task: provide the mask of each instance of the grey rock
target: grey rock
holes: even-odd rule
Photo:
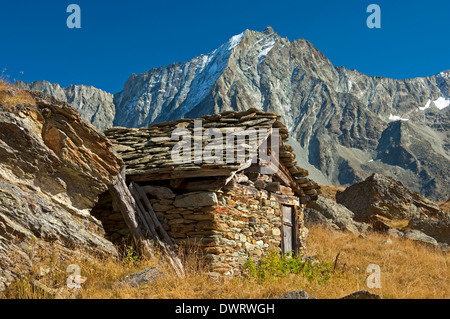
[[[215,192],[197,192],[193,193],[190,193],[177,196],[172,204],[177,207],[199,207],[217,205],[218,201],[217,196]]]
[[[439,249],[440,249],[445,252],[449,252],[450,250],[450,246],[448,244],[444,243],[438,243],[438,245]]]
[[[396,174],[410,188],[434,199],[448,197],[450,166],[449,147],[449,108],[440,110],[434,101],[449,99],[450,72],[443,72],[428,77],[402,80],[368,76],[357,71],[335,66],[307,40],[301,39],[292,42],[277,35],[270,27],[262,32],[247,30],[242,34],[231,39],[215,51],[188,61],[154,69],[130,77],[121,92],[114,96],[118,115],[114,125],[138,127],[183,117],[191,118],[233,109],[240,110],[255,107],[280,114],[294,140],[298,142],[299,158],[316,169],[331,184],[352,184],[362,180],[372,173]]]
[[[392,228],[387,231],[387,233],[388,235],[395,238],[402,237],[404,236],[404,233],[401,231],[397,229],[393,228]]]
[[[310,297],[306,291],[302,290],[295,290],[297,291],[292,291],[284,294],[278,297],[277,299],[317,299],[314,297]]]
[[[359,291],[358,291],[343,297],[340,299],[382,299],[382,297],[381,296],[370,292],[366,290],[361,290]]]
[[[354,213],[342,205],[337,203],[332,199],[326,196],[319,195],[317,200],[308,204],[304,212],[305,216],[305,222],[310,224],[317,223],[323,224],[332,229],[337,229],[350,232],[356,235],[360,234],[360,223],[354,221],[353,219]]]
[[[207,272],[206,275],[211,281],[215,282],[219,282],[221,278],[222,275],[220,273],[214,272]]]
[[[104,230],[101,223],[89,213],[96,203],[99,195],[106,191],[119,171],[122,161],[112,152],[110,143],[101,132],[80,117],[76,111],[66,103],[39,92],[31,92],[31,96],[36,101],[35,105],[23,104],[15,106],[14,113],[0,103],[0,270],[0,280],[2,289],[14,279],[17,270],[22,266],[30,270],[35,257],[34,252],[44,249],[57,249],[60,257],[66,256],[76,248],[100,255],[117,256],[117,252],[112,243],[104,238]],[[8,93],[15,94],[20,91],[14,89]]]
[[[18,87],[35,91],[39,91],[53,96],[60,100],[67,102],[78,111],[82,118],[91,123],[99,129],[102,130],[112,127],[115,114],[115,106],[113,102],[113,94],[104,91],[91,86],[81,85],[71,85],[65,88],[61,88],[58,84],[53,84],[47,81],[38,81],[30,83],[26,83],[21,81],[17,81],[16,84]]]
[[[162,199],[170,200],[175,198],[176,195],[174,193],[170,188],[159,186],[151,185],[147,185],[142,187],[145,192],[149,195],[153,197],[161,200]]]
[[[419,230],[429,236],[435,238],[438,242],[443,243],[450,244],[450,216],[447,215],[446,217],[440,220],[436,220],[420,218],[414,218],[409,221],[408,226],[413,229]]]
[[[165,273],[161,271],[158,267],[154,266],[153,267],[147,268],[141,271],[135,273],[129,274],[125,276],[120,280],[120,284],[128,285],[134,287],[142,286],[142,285],[151,283],[157,280],[165,275]]]
[[[391,219],[408,219],[423,216],[439,216],[442,212],[438,205],[428,200],[420,194],[411,191],[400,182],[390,177],[379,174],[373,174],[363,181],[352,185],[348,187],[343,191],[338,191],[336,195],[336,201],[351,210],[355,215],[354,220],[368,222],[373,216],[377,215]]]
[[[394,229],[389,223],[389,219],[385,217],[378,215],[373,215],[368,218],[369,223],[372,225],[373,230],[380,232],[386,233],[391,230]]]
[[[429,236],[418,230],[414,229],[407,232],[406,232],[404,237],[411,240],[430,245],[437,247],[438,246],[438,242],[433,238]]]

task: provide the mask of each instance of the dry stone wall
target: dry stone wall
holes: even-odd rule
[[[197,252],[208,267],[209,271],[224,274],[239,274],[248,258],[256,260],[274,250],[280,251],[282,238],[281,225],[281,204],[274,194],[267,191],[240,184],[236,184],[229,188],[217,191],[195,192],[176,194],[167,188],[167,196],[158,198],[152,196],[150,200],[153,208],[163,226],[177,245],[188,252]],[[122,242],[130,233],[119,212],[114,211],[109,194],[105,194],[100,197],[97,207],[93,211],[93,215],[101,220],[106,233],[107,238],[115,242]],[[300,241],[303,246],[307,231],[304,226],[302,208],[299,208]],[[298,197],[285,195],[285,199],[290,200],[290,204],[299,206]],[[143,186],[148,192],[153,186]],[[164,188],[156,186],[160,189],[159,195]]]
[[[272,250],[280,250],[281,238],[281,214],[280,203],[266,191],[240,185],[228,190],[212,192],[197,192],[178,195],[173,199],[151,199],[153,207],[163,225],[170,235],[179,246],[197,248],[202,258],[209,266],[209,270],[215,272],[223,274],[236,274],[242,272],[242,267],[249,256],[257,260]],[[304,227],[301,221],[301,233],[304,233]],[[302,219],[304,214],[300,214]],[[295,201],[295,197],[291,198]]]

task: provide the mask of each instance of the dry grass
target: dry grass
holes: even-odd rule
[[[439,202],[438,204],[439,206],[445,213],[450,214],[450,199],[449,199],[445,202]]]
[[[334,200],[336,200],[335,196],[338,190],[339,191],[343,191],[347,188],[345,187],[329,185],[320,185],[322,195],[332,198]]]
[[[28,91],[20,89],[15,88],[14,85],[10,84],[4,80],[0,78],[0,103],[7,111],[12,111],[14,106],[21,105],[35,105],[36,101]]]
[[[359,289],[367,289],[365,281],[368,275],[365,271],[369,264],[378,264],[381,269],[381,289],[368,289],[386,298],[410,299],[415,298],[450,298],[450,272],[448,262],[448,254],[439,250],[400,238],[390,238],[393,242],[389,244],[382,243],[389,237],[375,233],[371,234],[366,238],[358,238],[350,234],[337,232],[330,236],[329,231],[319,228],[313,228],[308,240],[310,252],[316,252],[323,254],[325,258],[331,258],[340,251],[339,268],[346,276],[333,278],[327,287],[327,292],[314,286],[310,293],[323,297],[327,295],[333,299]]]
[[[365,238],[359,238],[347,233],[329,231],[320,227],[310,228],[307,255],[320,255],[323,260],[334,262],[338,253],[340,253],[335,273],[325,285],[315,281],[309,281],[299,274],[268,280],[262,283],[250,278],[238,278],[214,282],[205,274],[205,270],[198,262],[195,252],[189,252],[184,259],[187,275],[184,279],[179,278],[167,267],[166,263],[157,258],[142,258],[138,261],[125,263],[121,260],[78,257],[69,261],[61,261],[57,258],[42,258],[42,263],[34,266],[35,274],[42,267],[48,267],[59,270],[52,276],[42,278],[47,286],[58,288],[64,288],[68,273],[64,272],[68,264],[79,264],[82,276],[87,278],[77,298],[121,299],[140,298],[168,298],[173,299],[186,298],[199,299],[208,298],[212,299],[225,298],[236,299],[273,298],[289,291],[303,289],[316,298],[339,298],[355,291],[365,289],[381,295],[385,298],[413,299],[418,298],[449,298],[449,282],[450,274],[447,253],[409,241],[398,238],[391,238],[392,244],[382,244],[388,238],[379,234],[371,234]],[[168,274],[154,283],[139,287],[121,286],[116,283],[125,275],[134,272],[156,265]],[[11,285],[6,294],[5,298],[52,298],[53,296],[31,285],[32,276],[28,275]],[[366,270],[369,264],[378,264],[381,269],[381,288],[369,289],[366,284],[368,274]]]

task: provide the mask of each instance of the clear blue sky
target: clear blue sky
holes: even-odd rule
[[[327,56],[335,66],[344,66],[371,75],[384,76],[398,79],[432,75],[450,68],[450,0],[353,0],[303,1],[267,0],[249,1],[242,0],[214,1],[185,0],[181,1],[146,0],[109,1],[83,0],[2,1],[0,8],[0,67],[12,79],[18,79],[28,82],[42,79],[59,83],[64,87],[71,84],[85,84],[94,86],[113,93],[119,92],[130,75],[175,62],[185,62],[198,55],[212,51],[232,36],[248,29],[261,31],[270,25],[280,35],[292,41],[301,38],[307,39]],[[67,6],[72,3],[81,6],[81,29],[70,29],[66,27]],[[366,9],[373,2],[381,7],[381,29],[369,29],[366,25],[367,14]]]

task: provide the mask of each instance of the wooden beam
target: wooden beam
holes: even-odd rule
[[[294,254],[297,256],[299,254],[300,242],[300,237],[299,222],[299,218],[298,207],[296,206],[293,207],[294,211],[294,217],[293,236],[294,234],[293,248]]]
[[[296,194],[300,196],[305,196],[305,194],[295,181],[291,176],[287,170],[281,163],[277,162],[275,158],[271,158],[274,160],[272,162],[261,164],[269,168],[273,171],[275,176],[279,179],[287,186],[291,187]]]
[[[164,257],[167,259],[174,269],[179,277],[184,278],[185,276],[184,268],[180,260],[176,254],[174,244],[159,221],[145,193],[136,183],[132,182],[129,186],[129,188],[134,197],[137,204],[137,213],[141,223],[149,233],[149,234],[157,243],[164,253]],[[146,207],[145,209],[143,203],[144,203]]]
[[[151,256],[153,256],[153,244],[152,240],[148,239],[145,233],[139,223],[140,222],[136,214],[136,203],[133,197],[126,186],[123,174],[119,173],[115,178],[109,190],[112,197],[113,204],[122,214],[123,218],[129,229],[131,233],[137,240],[141,241],[145,249],[149,254]]]
[[[229,176],[237,169],[225,168],[221,168],[213,169],[215,168],[207,169],[200,169],[194,170],[188,170],[184,171],[182,170],[178,171],[174,171],[163,173],[148,173],[127,175],[127,181],[132,181],[139,182],[146,181],[163,180],[167,180],[183,178],[208,177],[219,176]]]
[[[183,179],[183,182],[175,186],[173,186],[173,188],[184,192],[205,191],[212,190],[218,190],[222,188],[225,184],[226,178],[220,176],[212,179],[196,180],[191,180]]]

